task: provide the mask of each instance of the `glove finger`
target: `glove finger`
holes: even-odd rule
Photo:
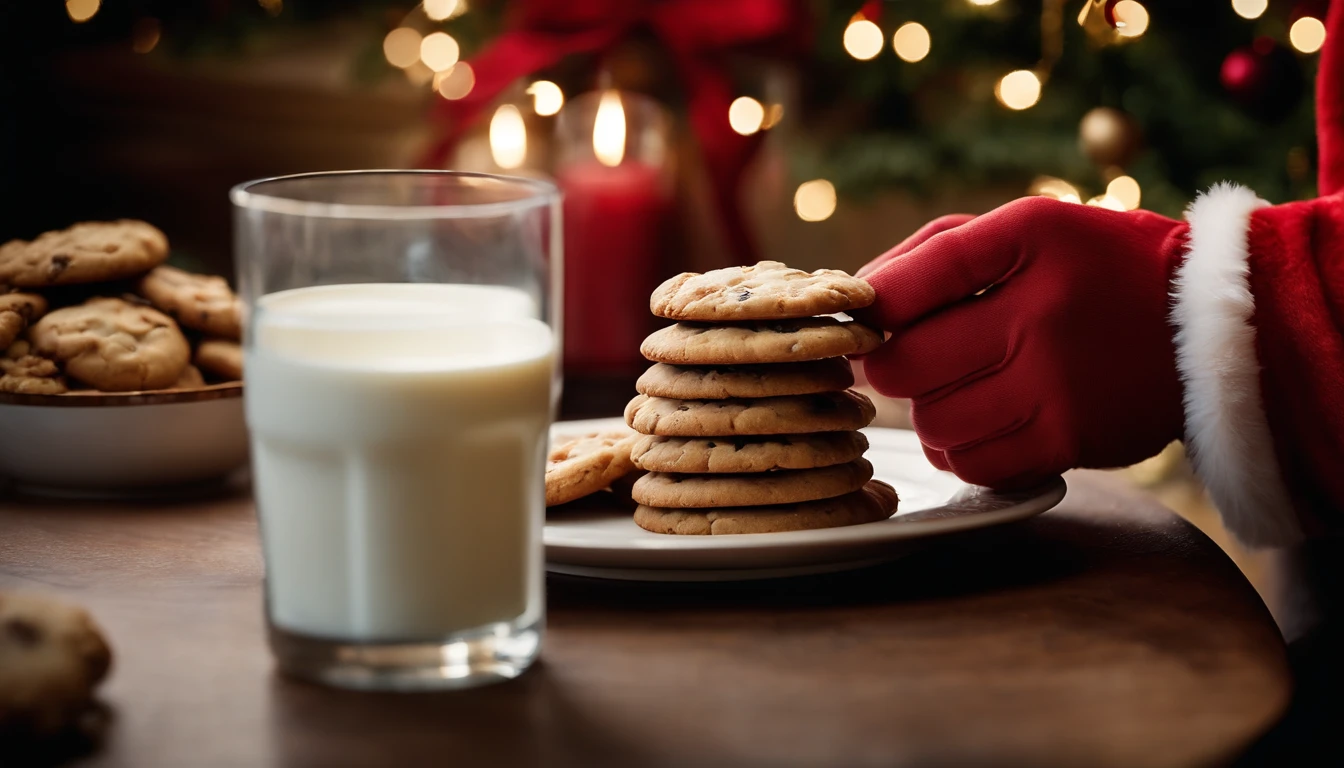
[[[889,397],[917,398],[974,379],[1001,366],[1010,356],[1012,326],[1002,322],[998,296],[988,295],[983,299],[947,309],[899,331],[872,353],[863,358],[865,374],[870,384],[880,393]]]
[[[921,444],[921,447],[926,458],[932,466],[941,471],[950,471],[950,466],[943,451],[931,448],[929,446]]]
[[[1034,420],[1036,412],[1035,401],[1030,391],[1023,392],[1012,386],[1010,375],[997,374],[980,379],[934,398],[913,400],[911,408],[911,422],[922,443],[934,449],[948,452],[961,451],[1014,433],[1026,427]]]
[[[933,236],[947,230],[961,225],[973,219],[974,215],[966,214],[951,214],[934,219],[924,225],[893,248],[864,265],[855,275],[862,278],[890,260],[908,252]]]
[[[1014,490],[1036,486],[1071,468],[1072,463],[1064,459],[1043,419],[1038,418],[1026,426],[1007,435],[965,449],[946,451],[945,456],[952,472],[967,483],[1005,490]]]

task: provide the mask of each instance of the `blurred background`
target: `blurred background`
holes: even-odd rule
[[[985,211],[1023,194],[1044,194],[1077,203],[1178,215],[1196,192],[1223,178],[1243,182],[1274,203],[1313,196],[1316,155],[1311,92],[1328,0],[909,0],[897,2],[788,2],[784,0],[424,0],[24,0],[0,5],[0,242],[89,219],[143,217],[169,234],[175,262],[200,270],[231,274],[229,186],[254,177],[334,169],[431,167],[524,174],[555,179],[566,193],[567,365],[576,373],[635,371],[639,360],[627,338],[642,338],[648,289],[671,272],[774,258],[798,267],[856,269],[938,214]],[[1135,473],[1225,543],[1255,579],[1256,562],[1229,542],[1173,451]]]

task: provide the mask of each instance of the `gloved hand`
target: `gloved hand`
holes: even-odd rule
[[[1170,281],[1183,253],[1188,226],[1149,212],[1118,212],[1038,197],[1020,199],[979,217],[943,217],[858,272],[876,288],[877,300],[860,318],[893,333],[891,339],[863,360],[868,381],[881,394],[912,399],[911,419],[931,462],[971,483],[1006,488],[1031,485],[1072,467],[1121,467],[1154,455],[1182,434],[1184,418],[1172,330],[1168,322]]]

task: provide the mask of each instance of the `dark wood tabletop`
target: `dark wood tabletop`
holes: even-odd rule
[[[1281,639],[1265,607],[1232,563],[1198,531],[1110,474],[1074,473],[1063,505],[1031,521],[946,539],[895,564],[844,574],[749,583],[685,585],[606,582],[553,578],[548,583],[549,628],[540,664],[516,682],[461,693],[396,695],[334,691],[277,677],[264,642],[260,558],[252,504],[246,493],[175,503],[81,503],[0,497],[0,587],[47,591],[87,606],[115,647],[114,671],[101,695],[115,713],[104,744],[85,763],[100,766],[566,765],[1004,765],[1175,766],[1220,764],[1237,754],[1277,719],[1291,692]]]

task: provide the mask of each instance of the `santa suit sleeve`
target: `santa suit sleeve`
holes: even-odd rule
[[[1245,543],[1263,546],[1286,545],[1312,534],[1344,529],[1344,2],[1333,2],[1327,18],[1327,41],[1321,57],[1316,93],[1320,198],[1272,206],[1244,187],[1221,183],[1198,198],[1186,213],[1189,226],[1186,255],[1173,283],[1172,323],[1176,331],[1177,362],[1184,388],[1186,446],[1196,471],[1206,485],[1228,528]]]

